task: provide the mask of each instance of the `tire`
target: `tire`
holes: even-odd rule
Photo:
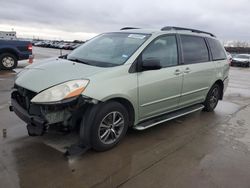
[[[245,67],[247,67],[247,69],[250,65],[249,61],[248,63],[246,63]]]
[[[218,84],[214,84],[209,91],[206,98],[205,102],[202,104],[205,106],[203,110],[204,111],[210,112],[215,110],[213,109],[217,108],[216,107],[218,103],[222,90],[222,89]]]
[[[91,128],[91,136],[90,138],[91,142],[91,146],[94,150],[99,151],[104,151],[108,150],[112,148],[120,142],[125,135],[127,131],[129,123],[129,115],[125,107],[121,104],[117,102],[113,101],[111,102],[105,103],[100,106],[100,108],[95,116],[95,118]]]
[[[7,70],[11,70],[17,67],[17,60],[16,56],[10,53],[4,53],[0,55],[0,69]]]

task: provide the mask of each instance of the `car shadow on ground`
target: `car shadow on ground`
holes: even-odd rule
[[[15,74],[17,73],[13,70],[0,70],[0,76],[6,76]]]

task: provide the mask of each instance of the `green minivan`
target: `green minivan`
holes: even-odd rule
[[[41,61],[28,66],[16,76],[14,88],[12,93],[10,110],[15,112],[27,125],[28,132],[30,136],[42,135],[52,129],[68,131],[78,131],[80,136],[79,147],[93,148],[98,151],[103,151],[114,147],[125,135],[129,127],[138,130],[143,130],[167,121],[199,110],[210,111],[214,110],[219,100],[221,100],[228,84],[229,62],[224,48],[213,34],[198,30],[186,28],[168,26],[158,30],[147,30],[127,27],[115,32],[104,33],[95,37],[66,55]]]

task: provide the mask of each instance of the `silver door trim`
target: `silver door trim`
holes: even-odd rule
[[[148,106],[154,104],[169,100],[180,97],[182,95],[178,94],[180,95],[176,95],[169,97],[165,98],[154,101],[140,105],[142,107]]]
[[[209,88],[207,87],[203,87],[205,88],[201,88],[193,91],[186,92],[181,94],[181,96],[189,95],[195,93],[206,90]]]
[[[205,88],[202,88],[192,91],[177,95],[176,95],[169,97],[165,98],[150,102],[140,105],[141,107],[145,107],[151,105],[162,102],[176,98],[181,97],[187,95],[188,95],[202,91],[209,89],[207,88],[209,87],[203,87]]]

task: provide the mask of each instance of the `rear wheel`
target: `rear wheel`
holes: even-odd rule
[[[107,103],[103,105],[96,115],[95,120],[93,123],[91,131],[91,142],[92,148],[98,151],[104,151],[112,148],[117,144],[120,142],[120,141],[125,135],[127,131],[129,122],[129,116],[127,111],[125,107],[121,104],[117,102],[111,102]]]
[[[206,99],[204,103],[203,103],[205,107],[204,106],[204,111],[210,112],[214,110],[216,107],[218,103],[222,90],[222,89],[218,84],[214,84],[208,93]]]
[[[17,64],[17,60],[16,56],[10,53],[4,53],[0,55],[0,69],[7,70],[11,70],[15,68],[16,68]]]

